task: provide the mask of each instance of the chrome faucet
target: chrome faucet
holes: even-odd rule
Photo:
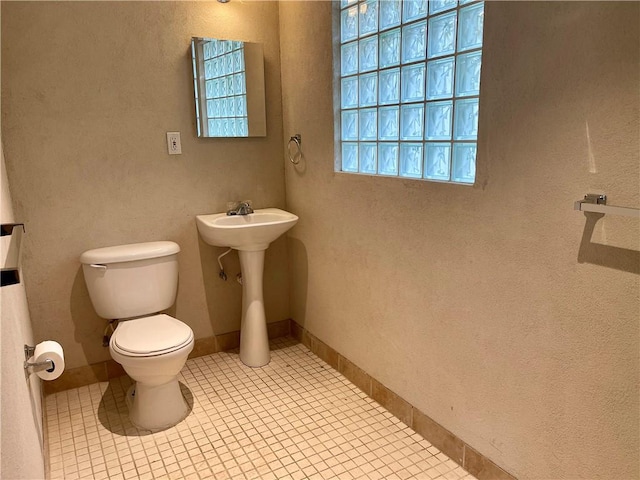
[[[232,208],[231,208],[226,212],[227,216],[240,215],[245,215],[250,214],[254,212],[249,201],[245,201],[243,202],[239,202]]]

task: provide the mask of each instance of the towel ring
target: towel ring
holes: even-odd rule
[[[295,165],[299,164],[302,155],[301,148],[301,137],[300,133],[290,137],[287,148],[288,150],[288,156],[291,163]],[[292,155],[291,148],[292,142],[295,146],[296,150]]]

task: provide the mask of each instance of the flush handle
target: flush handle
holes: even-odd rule
[[[107,270],[107,265],[99,264],[90,264],[91,267],[103,270]]]

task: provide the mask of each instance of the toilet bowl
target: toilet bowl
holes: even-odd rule
[[[134,382],[127,396],[130,420],[137,427],[148,430],[157,431],[173,426],[185,418],[189,411],[188,406],[182,394],[177,377],[194,345],[194,335],[190,327],[176,318],[160,313],[174,303],[177,291],[178,268],[177,261],[178,245],[173,242],[148,242],[95,249],[83,253],[80,259],[90,297],[98,315],[108,319],[119,319],[119,323],[110,339],[109,347],[112,358],[121,365]]]
[[[139,318],[124,321],[119,324],[111,338],[109,347],[112,358],[122,366],[126,372],[135,382],[128,392],[127,401],[131,423],[139,427],[154,431],[165,429],[178,423],[188,415],[188,407],[183,397],[177,377],[194,345],[193,331],[185,324],[165,314]]]

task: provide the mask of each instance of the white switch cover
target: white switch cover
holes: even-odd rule
[[[182,153],[181,149],[181,145],[180,132],[167,132],[167,139],[168,153],[171,155],[181,154]]]

